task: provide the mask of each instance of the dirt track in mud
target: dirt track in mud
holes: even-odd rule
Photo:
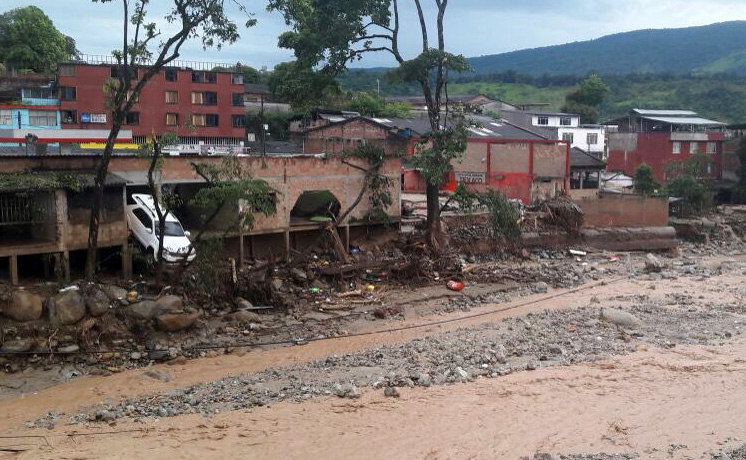
[[[176,366],[159,366],[174,377],[167,383],[144,377],[140,369],[103,377],[85,378],[37,392],[0,401],[0,433],[43,437],[3,439],[0,446],[17,446],[27,458],[137,458],[169,456],[183,458],[239,456],[249,458],[516,458],[539,451],[562,453],[626,452],[645,458],[698,458],[746,438],[744,391],[746,387],[746,343],[739,337],[720,346],[681,346],[668,350],[655,348],[599,362],[547,368],[461,384],[401,390],[401,399],[385,398],[380,390],[365,389],[361,399],[322,398],[300,404],[281,402],[266,407],[220,413],[208,418],[190,414],[137,423],[123,418],[114,424],[74,425],[59,422],[53,430],[26,429],[23,424],[52,410],[71,414],[98,403],[145,395],[156,395],[175,388],[225,377],[308,362],[336,354],[349,353],[386,344],[403,343],[428,335],[543,310],[587,306],[595,296],[603,304],[611,299],[646,293],[663,300],[687,296],[696,309],[735,298],[743,279],[742,269],[707,278],[684,277],[663,281],[636,279],[586,285],[583,289],[569,292],[555,291],[499,305],[487,305],[476,310],[371,325],[370,330],[482,315],[450,323],[381,334],[341,338],[299,346],[195,360]],[[111,432],[95,436],[66,436],[74,432]],[[706,264],[717,267],[725,259],[712,258]]]

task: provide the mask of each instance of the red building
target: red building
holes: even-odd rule
[[[243,78],[240,73],[196,70],[185,67],[169,67],[158,72],[145,86],[127,118],[124,128],[132,130],[135,141],[142,141],[145,136],[170,132],[177,134],[182,144],[237,145],[245,139],[245,118],[243,98],[244,89]],[[75,63],[60,64],[58,81],[62,128],[105,129],[111,127],[111,113],[106,107],[106,97],[103,89],[107,79],[116,76],[117,68],[110,64]],[[141,67],[138,72],[145,71]]]
[[[608,137],[609,153],[607,164],[607,171],[620,171],[629,176],[634,176],[636,168],[643,162],[651,167],[658,181],[665,182],[676,174],[676,164],[685,162],[696,155],[703,154],[708,158],[707,171],[711,179],[718,180],[722,178],[723,155],[725,136],[722,130],[725,124],[700,117],[694,112],[677,110],[647,110],[635,109],[630,112],[629,116],[611,121],[605,124],[619,127],[617,132],[610,132]]]

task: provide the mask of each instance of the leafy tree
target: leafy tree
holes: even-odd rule
[[[315,71],[312,67],[305,66],[299,61],[292,61],[277,65],[269,78],[268,85],[271,92],[277,99],[289,103],[296,112],[308,112],[313,108],[325,106],[332,100],[340,94],[339,86],[336,80],[329,74]]]
[[[21,8],[17,8],[0,15],[0,61],[4,62],[7,67],[19,69],[29,69],[35,72],[43,72],[50,73],[55,71],[59,63],[78,55],[73,39],[62,34],[54,25],[50,18],[40,9],[34,5]]]
[[[253,84],[261,83],[263,79],[261,73],[253,67],[237,63],[236,65],[228,67],[221,66],[217,66],[212,69],[214,71],[227,71],[240,73],[243,75],[243,79],[244,83]]]
[[[655,179],[652,168],[649,165],[642,163],[636,168],[634,178],[634,188],[637,193],[647,196],[653,194],[659,187],[659,185]]]
[[[373,117],[396,118],[406,118],[410,113],[412,107],[408,104],[387,102],[380,96],[365,92],[358,92],[348,94],[348,99],[343,105],[344,109],[361,113],[363,115]]]
[[[86,269],[86,278],[91,279],[95,276],[97,255],[100,212],[103,202],[103,187],[116,139],[128,114],[146,83],[165,66],[177,59],[184,43],[190,39],[198,38],[204,47],[220,47],[225,43],[234,43],[239,37],[237,25],[225,15],[224,0],[172,0],[173,5],[170,11],[163,19],[163,30],[173,30],[173,35],[165,36],[157,23],[148,21],[147,14],[148,0],[121,0],[123,8],[123,27],[122,48],[112,53],[117,62],[117,77],[107,82],[105,89],[108,93],[108,104],[112,114],[112,126],[96,171],[94,200],[91,211]],[[255,20],[250,17],[246,22],[247,27],[254,26]],[[114,0],[93,0],[94,3],[108,3]],[[139,66],[144,70],[138,73],[134,72]]]
[[[606,94],[609,92],[609,88],[598,75],[593,74],[581,82],[579,88],[567,94],[566,99],[566,103],[562,110],[566,112],[579,114],[581,117],[581,123],[597,123],[599,114],[597,109],[602,103]]]
[[[450,167],[450,161],[464,152],[467,133],[464,123],[449,123],[447,88],[450,73],[458,73],[470,69],[465,57],[446,52],[444,22],[448,0],[435,0],[436,18],[430,28],[421,0],[411,0],[417,12],[417,18],[413,22],[421,34],[421,51],[413,59],[405,59],[400,49],[400,32],[411,25],[403,21],[400,14],[400,0],[270,0],[268,10],[281,12],[291,29],[279,37],[279,46],[294,50],[298,66],[310,70],[318,69],[322,74],[336,76],[346,69],[350,62],[361,59],[368,52],[387,52],[397,61],[398,67],[393,73],[393,78],[406,83],[416,83],[425,99],[431,131],[419,146],[416,161],[427,181],[427,213],[428,231],[432,245],[436,248],[442,243],[440,221],[439,186]],[[431,46],[430,31],[435,31],[435,40]]]
[[[700,213],[712,204],[712,194],[702,182],[690,174],[680,174],[667,182],[664,189],[667,195],[684,199],[684,203],[681,208],[684,214]]]

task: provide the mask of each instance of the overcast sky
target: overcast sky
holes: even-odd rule
[[[746,2],[741,0],[451,0],[446,15],[446,44],[450,51],[470,57],[591,39],[614,33],[640,29],[685,27],[735,20],[746,20]],[[0,11],[32,4],[44,10],[62,32],[75,38],[81,52],[88,54],[110,54],[111,50],[121,47],[121,4],[116,0],[110,3],[93,3],[89,0],[3,0]],[[182,50],[182,58],[186,60],[233,63],[238,62],[260,68],[265,66],[270,69],[278,63],[292,59],[291,52],[276,47],[277,35],[287,28],[279,14],[265,12],[266,1],[258,0],[239,0],[254,14],[260,23],[252,29],[242,29],[240,42],[219,50],[203,51],[199,45],[191,44]],[[413,56],[421,45],[417,26],[406,29],[403,39],[403,50]],[[376,52],[354,65],[365,67],[393,64],[388,56]],[[162,18],[164,7],[172,2],[166,0],[152,0],[152,19]],[[403,7],[403,21],[416,21],[410,0],[399,0]],[[245,16],[232,4],[230,16],[240,23],[245,22]],[[423,5],[435,4],[434,0],[423,0]]]

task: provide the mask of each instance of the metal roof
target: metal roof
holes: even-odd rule
[[[661,110],[639,109],[633,109],[632,112],[639,115],[648,116],[671,117],[686,117],[697,116],[697,113],[692,111],[686,110]]]
[[[605,162],[589,153],[577,147],[573,147],[570,152],[571,156],[571,168],[586,169],[596,169],[601,170],[605,168],[606,164]]]
[[[644,116],[643,119],[676,125],[688,125],[711,126],[724,126],[724,123],[699,117],[695,116],[691,117],[665,116],[660,116],[656,117],[650,116]]]

